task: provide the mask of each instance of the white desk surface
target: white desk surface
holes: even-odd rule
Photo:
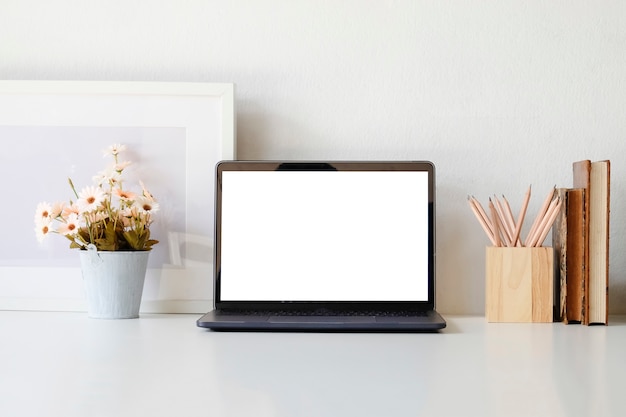
[[[122,417],[127,416],[360,416],[396,417],[401,416],[626,416],[626,317],[612,317],[608,327],[553,324],[488,324],[483,317],[447,317],[448,328],[437,334],[216,333],[195,327],[196,315],[142,315],[140,319],[111,321],[88,319],[84,313],[0,312],[0,416]]]

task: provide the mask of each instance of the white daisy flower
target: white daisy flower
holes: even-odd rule
[[[115,195],[121,199],[127,201],[136,199],[136,194],[132,192],[127,190],[123,190],[118,188],[119,189],[115,189]]]
[[[117,171],[115,165],[111,165],[104,170],[100,172],[92,178],[93,182],[100,186],[104,184],[111,185],[115,185],[121,181],[121,171]]]
[[[61,223],[57,228],[57,232],[63,235],[69,236],[73,236],[77,234],[80,227],[78,215],[73,213],[68,216],[65,223]]]
[[[110,155],[115,156],[122,152],[126,150],[126,145],[118,144],[113,144],[103,151],[104,157],[108,156]]]
[[[75,203],[70,204],[72,205],[66,205],[63,209],[61,216],[63,219],[67,219],[71,214],[76,214],[76,215],[80,214],[80,209],[78,205]]]
[[[83,188],[79,194],[79,198],[76,203],[80,209],[81,212],[89,212],[97,209],[105,199],[105,194],[101,188],[92,186]]]
[[[45,202],[42,202],[37,205],[35,216],[35,222],[37,223],[42,220],[51,218],[52,208],[52,207],[49,203]]]
[[[134,201],[133,206],[139,210],[148,213],[152,213],[158,211],[159,205],[153,198],[149,198],[144,196],[140,196]]]
[[[64,210],[65,206],[65,203],[61,202],[55,202],[52,206],[50,214],[51,219],[52,218],[56,218],[60,216]]]
[[[52,221],[50,217],[43,217],[36,221],[35,230],[37,240],[41,243],[49,233],[53,232],[52,225],[51,221]]]
[[[114,165],[114,170],[119,173],[121,174],[124,169],[131,165],[131,161],[123,161]]]

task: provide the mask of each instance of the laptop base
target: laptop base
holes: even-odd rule
[[[332,316],[243,315],[223,314],[216,310],[209,312],[197,320],[197,326],[217,331],[303,331],[326,332],[433,332],[446,328],[446,321],[437,311],[429,311],[421,315],[413,317],[355,316],[336,315]]]

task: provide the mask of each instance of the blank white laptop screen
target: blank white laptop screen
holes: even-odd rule
[[[223,171],[222,175],[221,246],[221,301],[428,301],[429,243],[428,218],[429,201],[428,173],[421,171],[373,171],[369,172],[331,171],[318,172],[296,171]]]

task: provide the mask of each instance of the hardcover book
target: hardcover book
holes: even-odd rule
[[[586,281],[585,288],[586,299],[584,324],[608,324],[609,256],[609,227],[610,205],[610,160],[592,162],[588,160],[584,160],[573,163],[573,170],[574,188],[585,188],[585,202],[587,209],[587,215],[585,219],[585,241],[586,245],[585,256],[586,261],[585,266]]]
[[[585,237],[585,219],[586,215],[585,192],[584,188],[558,188],[556,192],[563,202],[553,228],[553,245],[555,252],[555,257],[557,266],[555,280],[555,319],[562,321],[567,324],[585,322]]]

